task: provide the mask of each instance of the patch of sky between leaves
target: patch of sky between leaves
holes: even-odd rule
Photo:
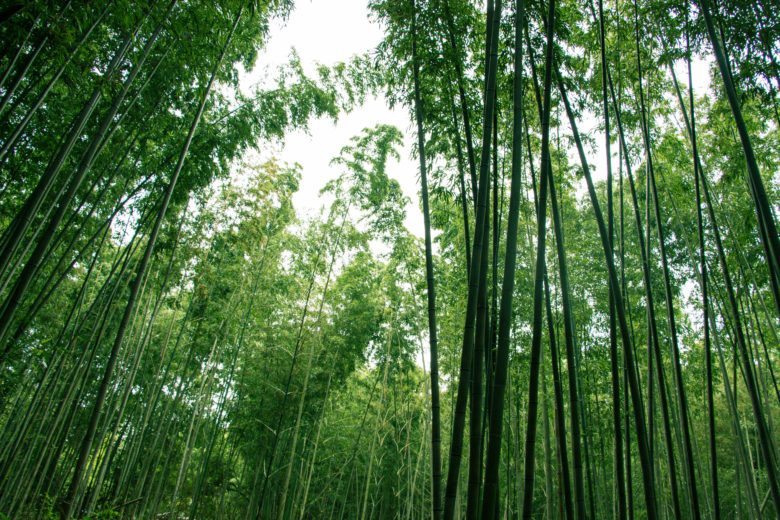
[[[371,128],[379,124],[395,125],[404,135],[403,149],[399,150],[400,160],[390,159],[387,169],[388,176],[398,181],[404,193],[411,201],[406,210],[406,227],[417,237],[423,237],[423,220],[418,197],[418,166],[411,153],[415,134],[407,110],[402,107],[390,108],[383,96],[368,98],[365,103],[348,114],[341,114],[336,122],[326,118],[318,118],[310,122],[308,131],[299,130],[289,133],[281,143],[262,143],[259,160],[263,161],[274,157],[280,162],[290,164],[298,163],[301,167],[301,180],[299,189],[293,198],[294,208],[301,219],[315,218],[331,200],[319,194],[326,183],[342,173],[338,166],[331,165],[331,161],[350,140],[365,128]],[[329,66],[349,60],[353,56],[373,51],[383,36],[380,26],[370,21],[366,0],[304,0],[297,3],[288,19],[273,21],[266,47],[260,51],[256,65],[252,70],[241,74],[241,88],[248,92],[256,86],[270,86],[276,77],[276,71],[290,61],[292,53],[296,54],[305,72],[313,75],[318,64]]]
[[[307,130],[297,130],[288,134],[282,142],[263,143],[258,162],[274,157],[282,163],[301,165],[301,186],[292,199],[298,215],[303,219],[316,218],[331,201],[319,195],[322,187],[342,172],[330,162],[350,140],[364,129],[382,123],[395,125],[405,134],[399,162],[391,159],[387,169],[389,177],[397,180],[411,203],[407,208],[406,226],[415,236],[423,237],[423,222],[418,195],[418,168],[412,153],[415,130],[408,113],[404,107],[391,108],[382,95],[369,99],[350,113],[341,115],[336,123],[325,117],[313,120]],[[266,47],[262,49],[254,68],[241,74],[241,88],[247,92],[258,86],[271,86],[276,77],[276,72],[289,61],[294,52],[307,74],[314,74],[317,64],[330,65],[345,61],[356,55],[373,51],[383,37],[380,25],[370,22],[366,0],[310,0],[298,2],[288,19],[273,21]],[[586,138],[588,157],[596,181],[606,178],[606,158],[601,118],[587,112],[580,115],[580,130]],[[693,57],[693,85],[697,95],[705,95],[710,88],[711,60]],[[685,63],[681,61],[674,66],[680,82],[686,85],[688,77]],[[570,164],[577,165],[576,149],[572,145],[568,149]],[[613,168],[618,165],[617,143],[612,143]],[[578,198],[585,196],[584,181],[576,186]],[[568,125],[564,124],[558,131],[569,135]]]

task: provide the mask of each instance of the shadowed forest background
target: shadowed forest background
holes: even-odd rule
[[[771,519],[780,516],[780,243],[776,222],[780,193],[780,8],[775,0],[368,0],[369,17],[384,34],[376,48],[338,63],[306,66],[295,53],[249,86],[272,30],[310,2],[286,0],[5,0],[0,9],[0,518],[285,519]],[[296,211],[293,197],[314,174],[276,156],[286,137],[324,120],[337,121],[376,98],[406,115],[407,129],[372,120],[335,155],[315,213]],[[388,170],[411,153],[415,163],[398,177]],[[408,213],[423,215],[417,229]]]

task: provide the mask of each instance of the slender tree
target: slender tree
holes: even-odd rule
[[[412,8],[412,52],[414,87],[414,108],[418,138],[418,150],[425,239],[425,262],[428,314],[431,396],[431,451],[433,507],[434,520],[439,520],[443,511],[441,500],[441,442],[438,347],[436,319],[436,300],[431,231],[427,173],[425,151],[424,117],[420,81],[420,69],[417,51],[417,11],[416,0],[411,0]],[[465,193],[461,193],[465,203]]]
[[[494,8],[495,14],[491,16],[493,23],[486,29],[492,32],[486,54],[485,83],[486,87],[483,120],[482,152],[479,171],[479,186],[477,191],[478,199],[471,263],[463,340],[450,448],[450,454],[445,497],[444,519],[450,520],[454,517],[463,441],[469,385],[474,346],[474,323],[477,312],[477,297],[478,281],[486,242],[484,234],[484,224],[487,214],[488,188],[491,130],[495,100],[496,76],[498,45],[498,29],[500,21],[502,5],[501,0],[496,0]]]

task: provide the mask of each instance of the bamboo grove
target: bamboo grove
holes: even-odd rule
[[[373,51],[310,70],[294,55],[255,86],[241,80],[263,55],[270,31],[296,9],[291,0],[10,1],[0,7],[0,518],[242,518],[625,519],[776,518],[780,513],[780,247],[776,219],[780,190],[780,9],[770,0],[369,0],[367,9],[385,37]],[[388,174],[404,150],[403,130],[372,120],[332,158],[339,175],[324,185],[320,214],[298,215],[292,200],[308,173],[272,156],[287,134],[320,119],[337,119],[377,95],[407,113],[417,171]],[[411,204],[402,187],[407,180],[419,190],[422,229],[407,228]]]

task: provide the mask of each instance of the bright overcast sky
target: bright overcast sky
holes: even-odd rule
[[[382,123],[395,125],[404,133],[405,139],[400,161],[392,160],[388,167],[388,175],[398,180],[404,192],[412,202],[407,209],[407,228],[416,235],[423,236],[423,222],[418,200],[418,167],[411,155],[411,143],[416,136],[405,108],[390,109],[384,98],[372,98],[365,104],[349,114],[343,114],[336,123],[328,119],[320,119],[312,121],[308,132],[297,131],[287,135],[283,144],[265,152],[286,163],[299,163],[302,167],[302,179],[299,191],[294,197],[294,203],[299,215],[304,217],[317,215],[324,202],[318,195],[325,183],[342,173],[329,163],[349,141],[363,129]],[[261,51],[255,69],[242,77],[242,84],[246,87],[274,77],[277,69],[289,61],[290,53],[295,49],[306,71],[313,74],[315,64],[331,65],[373,50],[382,38],[381,27],[370,20],[366,0],[298,0],[288,20],[276,20],[272,25],[267,46]],[[602,180],[605,176],[605,158],[602,133],[596,130],[599,121],[587,114],[580,122],[581,130],[590,134],[595,140],[596,148],[588,151],[589,162],[594,166],[594,177]],[[699,59],[694,61],[694,86],[699,96],[709,88],[708,64]],[[687,82],[687,72],[681,61],[676,68],[681,82]],[[613,166],[617,168],[617,145],[612,145]],[[568,151],[573,164],[578,164],[574,147]],[[584,195],[584,181],[578,190]],[[559,131],[569,133],[565,124]]]
[[[405,139],[400,161],[392,160],[388,167],[388,175],[399,181],[404,192],[412,202],[407,209],[407,228],[418,237],[423,235],[423,223],[418,201],[418,168],[411,155],[411,144],[415,135],[405,108],[390,109],[382,97],[372,99],[349,114],[343,114],[335,124],[329,119],[312,120],[308,133],[300,131],[290,133],[280,148],[272,152],[282,162],[291,164],[298,162],[302,167],[302,177],[299,191],[294,197],[294,204],[301,217],[316,215],[323,203],[318,194],[326,182],[338,176],[342,172],[328,164],[350,140],[364,129],[381,124],[393,124],[404,133]],[[289,61],[291,52],[294,48],[307,72],[313,72],[315,64],[330,65],[347,60],[353,56],[373,50],[383,37],[380,25],[369,21],[367,0],[298,0],[288,20],[273,22],[268,45],[261,52],[254,70],[241,80],[247,86],[261,81],[266,74],[273,76],[276,69]]]

